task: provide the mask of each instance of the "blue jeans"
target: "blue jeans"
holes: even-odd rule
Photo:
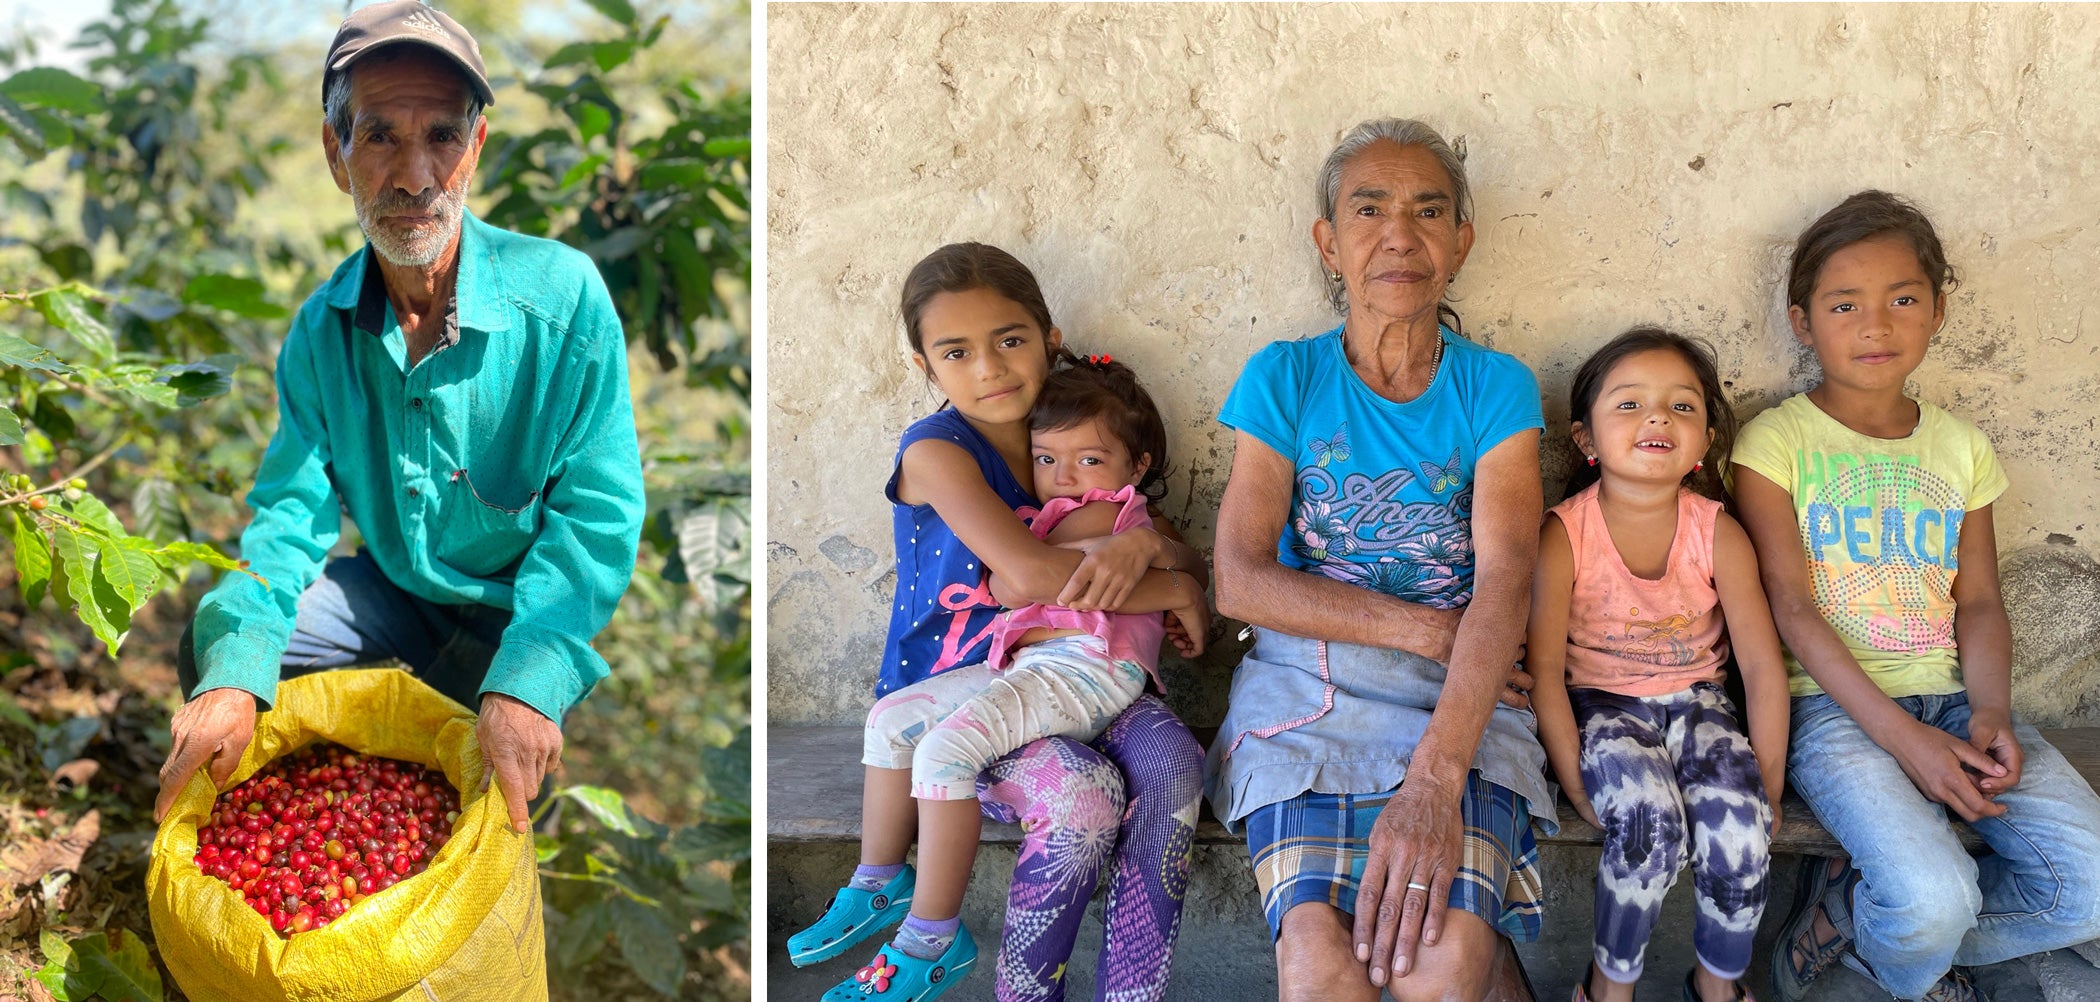
[[[479,689],[512,613],[508,610],[480,605],[441,605],[416,597],[392,583],[364,550],[328,561],[320,577],[299,596],[294,630],[281,663],[281,678],[392,660],[403,662],[416,677],[469,710],[479,712]],[[177,649],[178,678],[186,700],[199,684],[191,632],[186,629]]]
[[[1793,699],[1789,778],[1823,824],[1836,836],[1863,875],[1852,902],[1854,947],[1892,996],[1911,1000],[1923,996],[1952,965],[1979,966],[2071,946],[2100,936],[2100,796],[2032,726],[2016,721],[2013,729],[2026,758],[2019,786],[1995,798],[2008,811],[1972,825],[1994,852],[1972,860],[1949,828],[1945,806],[1927,799],[1913,786],[1893,756],[1878,746],[1832,698],[1822,694]],[[1965,693],[1896,699],[1913,718],[1966,740],[1971,712]]]

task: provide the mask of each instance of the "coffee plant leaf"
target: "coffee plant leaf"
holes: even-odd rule
[[[623,957],[638,976],[653,989],[668,997],[677,997],[686,971],[686,961],[676,933],[658,910],[621,896],[609,902],[611,927]]]

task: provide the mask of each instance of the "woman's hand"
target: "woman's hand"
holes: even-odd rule
[[[1080,611],[1115,610],[1121,606],[1160,552],[1162,539],[1156,532],[1134,530],[1114,535],[1096,537],[1055,544],[1084,554],[1081,562],[1057,597],[1056,605]]]
[[[1410,772],[1382,811],[1371,832],[1367,862],[1356,904],[1353,935],[1357,959],[1368,963],[1371,983],[1384,986],[1390,969],[1392,978],[1404,978],[1412,970],[1417,944],[1434,945],[1440,937],[1450,886],[1458,870],[1464,840],[1460,804],[1464,784],[1441,781],[1425,773]]]
[[[1776,839],[1783,821],[1781,802],[1775,795],[1769,801],[1772,817],[1769,834],[1771,838]]]
[[[1523,657],[1525,648],[1520,645],[1517,659],[1513,664],[1503,687],[1498,693],[1498,702],[1519,710],[1531,710],[1531,701],[1530,694],[1535,684],[1535,679],[1525,668]]]
[[[2007,808],[1990,800],[1967,770],[1973,770],[1986,779],[2003,780],[2008,770],[1985,752],[1958,737],[1913,719],[1905,719],[1885,749],[1894,757],[1913,784],[1927,798],[1951,808],[1968,822],[2003,814]],[[2011,739],[2009,728],[2004,732],[2006,741]]]

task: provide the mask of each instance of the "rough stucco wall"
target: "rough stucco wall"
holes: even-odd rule
[[[939,401],[908,364],[894,301],[909,265],[940,243],[973,238],[1005,246],[1036,270],[1071,344],[1131,361],[1166,410],[1177,467],[1167,510],[1199,545],[1208,544],[1232,444],[1213,416],[1245,359],[1265,343],[1331,327],[1309,239],[1316,167],[1339,133],[1367,116],[1416,116],[1467,142],[1479,240],[1457,289],[1467,335],[1530,363],[1547,394],[1547,485],[1562,477],[1567,380],[1587,352],[1632,322],[1656,321],[1713,341],[1745,416],[1813,383],[1814,357],[1785,332],[1783,264],[1797,230],[1852,189],[1881,186],[1916,198],[1934,218],[1963,281],[1912,391],[1985,428],[2014,480],[1995,519],[2017,643],[2016,705],[2040,721],[2100,720],[2100,555],[2099,314],[2087,301],[2100,246],[2090,194],[2100,180],[2100,19],[2084,8],[1974,6],[870,7],[789,5],[769,9],[769,715],[776,721],[857,723],[870,696],[893,578],[884,485],[898,432]],[[1196,726],[1216,725],[1237,647],[1227,642],[1197,664],[1169,668],[1177,708]]]

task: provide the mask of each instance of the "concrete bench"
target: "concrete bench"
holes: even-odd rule
[[[768,731],[768,840],[773,843],[858,842],[862,771],[858,764],[862,742],[862,729],[848,726],[775,726]],[[1784,802],[1782,827],[1771,849],[1775,853],[1825,857],[1843,854],[1836,840],[1814,817],[1805,803],[1789,790]],[[2100,728],[2069,728],[2042,732],[2090,782],[2100,785]],[[1556,802],[1560,832],[1539,839],[1541,845],[1601,846],[1602,832],[1580,819],[1564,798]],[[1194,840],[1200,845],[1244,844],[1210,815],[1207,803]],[[1022,831],[1016,826],[986,822],[982,837],[984,844],[1019,844]],[[1983,842],[1967,825],[1956,820],[1953,826],[1971,852],[1983,852]]]
[[[860,728],[834,726],[773,726],[768,737],[768,965],[773,998],[811,998],[853,970],[849,958],[796,971],[785,960],[784,937],[819,912],[857,853],[861,793]],[[1227,833],[1206,811],[1195,835],[1191,877],[1167,1000],[1187,1002],[1275,997],[1275,975],[1268,929],[1262,919],[1243,840]],[[1561,831],[1539,840],[1548,917],[1543,938],[1518,949],[1542,1001],[1566,998],[1589,958],[1591,894],[1602,834],[1558,803]],[[1799,870],[1841,850],[1802,802],[1791,794],[1784,805],[1785,821],[1775,845],[1770,899],[1759,934],[1749,987],[1760,997],[1771,997],[1764,961],[1792,904]],[[2064,950],[2031,962],[2015,961],[1980,970],[1977,976],[1997,1002],[2092,1002],[2100,997],[2100,971]],[[1005,891],[1021,837],[1018,826],[987,824],[963,915],[988,951],[1003,918]],[[1694,918],[1688,878],[1679,877],[1650,946],[1639,998],[1675,998],[1684,972],[1692,962],[1691,930]],[[1100,930],[1098,897],[1089,908],[1068,973],[1070,999],[1090,998]],[[2100,727],[2043,731],[2089,781],[2100,786]],[[1887,996],[1854,972],[1839,968],[1819,979],[1807,1002],[1882,1002]],[[991,971],[969,986],[964,998],[989,998]],[[1982,842],[1958,821],[1954,827],[1972,851],[1982,851]]]

